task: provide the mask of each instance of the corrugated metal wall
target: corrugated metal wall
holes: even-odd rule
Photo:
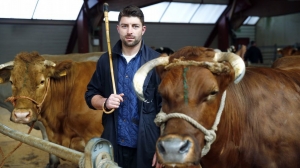
[[[11,60],[20,52],[26,51],[29,52],[33,51],[37,51],[41,54],[64,54],[65,52],[73,26],[74,25],[43,25],[21,24],[0,24],[0,63],[7,62]]]
[[[292,14],[288,15],[272,17],[265,17],[260,19],[256,27],[257,28],[256,35],[257,41],[260,46],[267,46],[274,45],[276,44],[280,46],[285,45],[293,45],[300,42],[300,13],[295,13],[297,14]]]
[[[9,61],[13,59],[17,53],[24,51],[37,51],[41,54],[63,54],[65,53],[68,42],[73,26],[73,24],[65,25],[56,25],[22,24],[0,24],[0,48],[1,54],[0,63]],[[185,46],[203,46],[206,40],[213,29],[214,25],[181,24],[168,24],[146,23],[147,28],[143,38],[148,46],[152,46],[156,48],[161,47],[169,47],[175,50]],[[110,35],[111,45],[114,45],[119,38],[116,28],[117,22],[110,22]],[[104,24],[103,25],[103,46],[104,50],[107,50],[106,35]],[[95,46],[90,48],[90,50],[99,51],[99,47]],[[74,52],[78,51],[74,48]],[[92,46],[92,39],[91,44]]]
[[[297,14],[292,14],[288,15],[271,17],[265,17],[260,19],[256,26],[256,38],[257,46],[261,49],[263,54],[264,60],[266,63],[271,64],[278,58],[282,56],[278,54],[277,53],[277,48],[279,47],[280,48],[288,46],[288,45],[300,47],[300,13],[295,13]]]

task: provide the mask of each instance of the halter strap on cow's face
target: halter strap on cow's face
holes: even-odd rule
[[[28,99],[32,101],[35,105],[36,103],[37,111],[38,109],[38,114],[40,114],[41,108],[44,101],[47,95],[50,85],[50,78],[48,78],[46,88],[42,101],[39,103],[35,100],[27,96],[15,96],[17,97],[13,96],[9,97],[5,100],[11,102],[13,105],[14,107],[16,104],[16,100],[22,98]]]
[[[210,130],[208,130],[195,120],[192,118],[182,113],[171,113],[167,114],[161,110],[156,116],[155,121],[154,119],[155,124],[161,128],[161,134],[162,134],[165,128],[165,122],[170,119],[173,118],[180,118],[184,119],[194,126],[195,127],[202,131],[205,135],[206,144],[205,145],[202,150],[201,155],[201,157],[205,156],[209,151],[212,143],[214,142],[216,138],[216,134],[215,131],[217,131],[217,127],[220,121],[221,115],[223,111],[225,104],[226,95],[226,91],[225,90],[222,96],[221,101],[218,112],[217,113],[216,118],[212,127]]]

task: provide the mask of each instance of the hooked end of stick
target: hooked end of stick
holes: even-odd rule
[[[108,12],[108,5],[109,7],[108,3],[104,3],[103,6],[103,10],[104,12]]]

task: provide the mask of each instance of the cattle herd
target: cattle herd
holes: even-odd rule
[[[299,129],[300,125],[300,62],[300,56],[282,57],[276,60],[271,67],[246,67],[242,58],[234,53],[224,52],[217,52],[209,48],[188,46],[182,48],[169,56],[163,55],[142,66],[135,75],[133,82],[137,96],[142,100],[146,101],[143,96],[143,82],[148,71],[155,68],[162,80],[158,90],[163,99],[162,108],[154,121],[161,129],[161,135],[157,141],[156,150],[158,161],[166,167],[186,167],[193,166],[205,168],[247,168],[262,167],[275,168],[282,167],[293,168],[300,167],[300,133]],[[102,111],[89,109],[85,103],[84,96],[87,84],[95,69],[97,60],[103,53],[95,53],[53,56],[49,55],[41,55],[36,52],[20,52],[11,62],[0,64],[0,106],[12,111],[10,121],[23,124],[40,123],[39,129],[44,130],[43,137],[51,142],[83,152],[86,143],[93,137],[100,137],[103,130],[102,123]],[[51,154],[48,167],[57,167],[60,160]]]

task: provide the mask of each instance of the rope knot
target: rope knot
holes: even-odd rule
[[[13,106],[15,106],[15,103],[17,98],[13,96],[9,97],[4,101],[12,103]]]
[[[167,114],[162,111],[160,111],[156,116],[155,121],[154,119],[155,124],[159,127],[166,121]]]
[[[208,142],[214,142],[216,138],[216,134],[214,130],[207,130],[207,134],[208,133],[205,137],[205,140]]]

